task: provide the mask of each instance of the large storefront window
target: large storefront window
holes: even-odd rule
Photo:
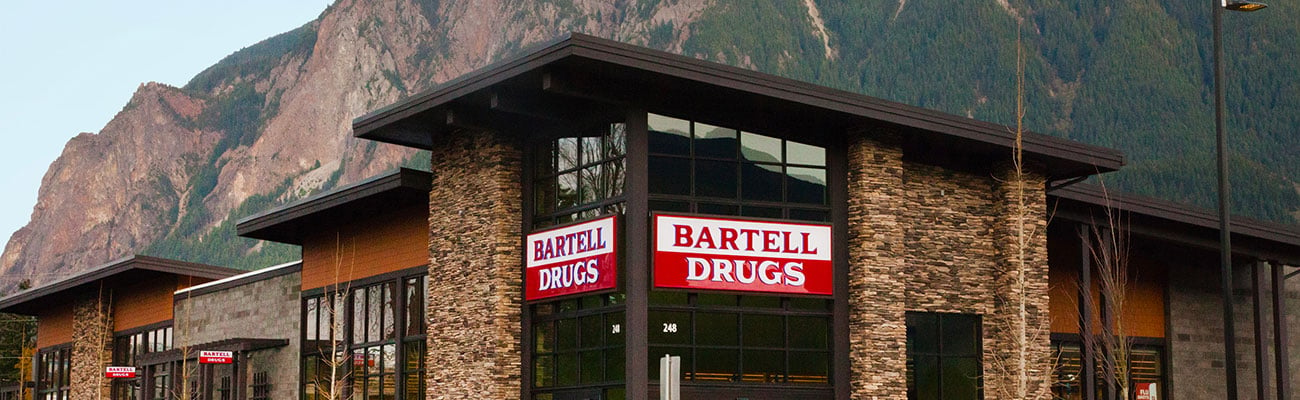
[[[1127,350],[1129,355],[1127,364],[1116,367],[1117,373],[1127,370],[1127,379],[1131,382],[1129,399],[1136,399],[1141,391],[1148,391],[1152,398],[1164,398],[1164,355],[1163,346],[1155,344],[1159,339],[1140,338],[1141,344],[1131,344]],[[1083,361],[1082,342],[1077,336],[1072,338],[1061,340],[1054,338],[1052,342],[1053,360],[1059,360],[1052,388],[1054,398],[1070,400],[1083,398],[1083,386],[1087,385],[1082,374]],[[1105,391],[1104,367],[1101,359],[1094,363],[1096,380],[1093,384],[1099,398]]]
[[[322,294],[305,298],[304,305],[303,399],[322,399],[330,397],[331,392],[351,393],[354,398],[375,399],[417,399],[423,397],[425,361],[424,297],[428,279],[422,275],[366,284],[347,291],[348,295]]]
[[[975,315],[908,312],[906,316],[907,338],[907,380],[908,398],[918,400],[973,400],[981,398],[980,379],[982,372],[981,358],[982,354],[980,317]]]
[[[538,389],[536,399],[551,399],[555,392],[589,389],[602,391],[602,399],[623,399],[623,389],[620,383],[624,380],[625,358],[623,295],[619,294],[597,295],[533,305],[532,339],[534,387]]]
[[[118,335],[114,339],[113,366],[139,366],[137,361],[139,356],[146,354],[166,351],[173,348],[173,326],[153,328]],[[119,378],[112,381],[111,398],[115,400],[131,400],[138,399],[141,385],[141,378],[128,379]]]
[[[43,350],[37,356],[36,365],[38,369],[36,398],[40,400],[68,400],[70,391],[71,351],[71,346],[61,346]]]
[[[535,145],[533,169],[534,219],[537,228],[586,219],[607,213],[621,213],[625,183],[626,125],[622,123],[611,123],[578,130],[574,136],[563,137]]]

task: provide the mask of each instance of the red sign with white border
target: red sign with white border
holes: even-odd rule
[[[200,351],[199,360],[200,364],[230,364],[233,360],[233,352],[227,351]]]
[[[617,256],[616,215],[529,234],[526,239],[526,254],[525,299],[529,301],[616,288],[617,282]]]
[[[1158,387],[1157,383],[1136,383],[1136,400],[1159,400]]]
[[[827,225],[657,214],[654,218],[654,285],[658,288],[676,288],[698,290],[717,290],[807,295],[833,295],[833,287],[831,226]]]
[[[136,367],[107,366],[106,368],[105,377],[110,378],[134,378],[137,376]]]

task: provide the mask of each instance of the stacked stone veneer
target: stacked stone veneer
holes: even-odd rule
[[[247,375],[240,378],[245,384],[247,393],[251,393],[252,375],[259,372],[267,372],[271,386],[271,399],[298,399],[301,312],[300,289],[301,275],[299,271],[213,292],[193,296],[183,293],[175,299],[173,327],[176,347],[190,346],[235,338],[274,339],[288,339],[288,346],[249,352]]]
[[[70,382],[70,399],[85,399],[108,398],[111,381],[104,376],[105,367],[110,365],[112,358],[113,321],[112,314],[112,298],[111,291],[90,293],[80,296],[73,303],[73,322]]]
[[[522,176],[520,147],[513,139],[489,132],[464,132],[437,138],[432,151],[432,190],[430,194],[430,242],[427,399],[517,399],[521,392],[521,361],[520,329],[522,240],[520,236],[522,205],[520,184]]]
[[[1021,187],[1006,166],[984,174],[959,171],[906,161],[897,136],[887,133],[858,132],[851,138],[848,149],[849,279],[851,396],[863,399],[906,399],[906,311],[978,314],[983,317],[983,385],[986,399],[1015,398],[1017,370],[998,367],[1019,365],[1014,358],[1023,342],[1029,374],[1046,379],[1050,359],[1046,249],[1046,204],[1042,177],[1034,173],[1026,174]],[[1029,335],[1022,341],[1014,328],[1022,292],[1025,300]],[[1027,397],[1047,395],[1050,388],[1042,378],[1029,383]],[[1021,248],[1026,269],[1024,291],[1018,285]],[[1028,241],[1019,241],[1016,226],[1024,226]],[[1016,187],[1024,188],[1024,207],[1020,207]]]

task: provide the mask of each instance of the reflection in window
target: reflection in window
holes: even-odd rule
[[[302,392],[305,399],[337,398],[349,392],[356,398],[376,399],[423,398],[424,389],[426,336],[424,314],[427,276],[419,275],[385,281],[344,291],[304,298],[303,327],[304,343]],[[331,393],[331,386],[343,393]]]
[[[623,295],[618,293],[587,296],[539,304],[532,306],[533,315],[531,344],[533,384],[537,398],[543,398],[557,390],[580,388],[599,388],[614,389],[620,387],[624,377],[625,340]]]
[[[908,312],[906,316],[907,340],[907,387],[909,400],[956,400],[980,398],[980,378],[982,374],[981,355],[981,323],[978,315]]]
[[[829,220],[829,201],[827,191],[826,150],[821,147],[786,140],[766,135],[657,115],[649,113],[649,184],[652,200],[652,211],[682,211],[714,214],[824,221]],[[686,207],[679,207],[663,200],[684,202]]]
[[[563,137],[537,145],[533,155],[533,198],[535,222],[538,227],[560,224],[622,210],[620,200],[624,192],[625,178],[626,124],[615,123],[576,132],[573,137]]]
[[[1059,365],[1056,369],[1052,386],[1052,391],[1054,398],[1070,400],[1083,398],[1083,388],[1088,385],[1082,373],[1082,345],[1079,337],[1066,340],[1052,340],[1052,359]],[[1163,351],[1161,346],[1141,345],[1133,345],[1129,352],[1129,367],[1132,386],[1132,392],[1136,393],[1143,390],[1154,391],[1152,398],[1163,398]],[[1091,383],[1099,396],[1105,392],[1104,364],[1099,358],[1094,364],[1096,381]]]

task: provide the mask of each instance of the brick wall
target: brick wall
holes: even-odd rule
[[[1169,254],[1174,259],[1169,276],[1169,302],[1170,338],[1168,374],[1171,399],[1221,399],[1226,397],[1222,319],[1223,310],[1220,298],[1219,272],[1216,253],[1198,259]],[[1252,277],[1249,264],[1235,267],[1234,327],[1236,331],[1238,386],[1239,398],[1256,398]],[[1287,314],[1291,379],[1292,385],[1300,381],[1300,280],[1292,279],[1287,286]],[[1264,311],[1268,313],[1265,339],[1273,349],[1271,291],[1269,289]],[[1275,364],[1270,356],[1269,374],[1276,376]],[[1270,394],[1276,392],[1270,383]]]
[[[177,347],[207,343],[232,338],[289,339],[289,345],[251,352],[246,376],[241,379],[248,384],[247,391],[251,393],[252,373],[269,372],[273,399],[298,399],[300,320],[300,273],[295,272],[215,292],[194,296],[187,296],[183,293],[175,299],[175,317],[174,321],[175,343]]]
[[[521,263],[521,149],[514,141],[492,133],[466,132],[435,138],[432,155],[433,189],[430,194],[429,235],[430,256],[428,322],[428,399],[466,399],[471,398],[516,399],[520,396],[521,349],[520,345]]]
[[[1026,263],[1025,288],[1029,330],[1033,332],[1027,341],[1029,373],[1044,376],[1049,365],[1047,268],[1046,257],[1046,202],[1042,177],[1029,173],[1025,183],[1025,219],[1017,220],[1012,212],[1017,202],[1012,190],[1014,181],[1003,167],[998,175],[963,172],[905,161],[897,137],[886,133],[853,136],[848,147],[849,195],[849,272],[851,397],[867,399],[906,399],[906,311],[967,313],[984,316],[984,377],[985,399],[1012,398],[1002,394],[1014,388],[1013,371],[997,369],[995,360],[1005,360],[1014,355],[1015,331],[998,328],[1012,321],[1007,317],[1019,314],[1017,268],[1020,244],[1012,227],[1021,222],[1031,238],[1024,244]],[[1047,395],[1048,387],[1042,379],[1031,382],[1029,395]]]

